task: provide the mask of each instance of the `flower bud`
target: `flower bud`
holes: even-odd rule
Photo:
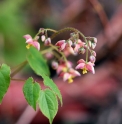
[[[44,43],[46,46],[47,46],[51,44],[51,39],[49,38],[47,38]]]
[[[94,63],[96,59],[95,57],[91,55],[89,58],[90,60],[90,62]]]
[[[44,34],[45,33],[45,29],[44,28],[40,28],[39,31],[39,33]]]
[[[96,46],[96,43],[92,43],[91,46],[93,50]]]
[[[96,52],[94,51],[92,51],[92,54],[95,58],[96,56]]]
[[[96,43],[97,43],[97,38],[93,37],[93,42]]]
[[[58,67],[58,63],[56,61],[52,61],[52,67],[53,69],[57,69]]]
[[[45,56],[48,60],[49,59],[53,58],[53,56],[52,52],[49,52],[45,54]]]
[[[41,38],[41,39],[43,43],[46,39],[45,35],[42,35]]]
[[[80,47],[82,48],[79,48],[78,52],[80,55],[80,53],[84,54],[86,50],[85,51],[84,47]]]

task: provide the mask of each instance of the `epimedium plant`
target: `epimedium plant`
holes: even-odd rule
[[[37,103],[42,113],[49,119],[49,123],[52,124],[53,120],[57,113],[58,109],[58,100],[60,101],[61,107],[63,103],[62,101],[62,97],[60,91],[57,86],[50,77],[50,73],[49,68],[47,62],[50,58],[51,62],[52,68],[56,70],[58,76],[63,78],[63,80],[69,82],[67,83],[72,83],[74,78],[77,76],[81,76],[81,73],[77,71],[77,69],[81,69],[83,74],[86,74],[88,70],[94,74],[95,74],[94,66],[95,61],[96,53],[94,50],[95,46],[96,48],[97,39],[94,37],[85,37],[80,31],[76,29],[71,27],[67,27],[58,31],[51,29],[47,29],[41,28],[35,36],[33,39],[29,34],[23,36],[26,40],[26,47],[28,50],[27,56],[25,61],[20,64],[13,69],[10,69],[9,65],[3,64],[1,65],[0,70],[0,102],[1,104],[2,100],[8,89],[10,84],[10,81],[15,74],[19,73],[20,70],[27,64],[29,64],[33,71],[38,75],[42,77],[43,81],[44,84],[46,88],[42,89],[38,82],[34,81],[33,77],[29,77],[25,82],[23,89],[24,96],[29,105],[33,107],[34,111],[35,109],[36,111]],[[80,54],[85,54],[86,56],[85,60],[83,59],[78,60],[77,64],[75,68],[74,70],[73,65],[68,59],[67,61],[67,56],[72,55],[78,55]],[[61,33],[65,32],[66,31],[71,31],[69,38],[65,40],[59,40],[55,45],[51,42],[55,37]],[[44,49],[40,51],[40,46],[39,39],[43,43]],[[48,31],[52,32],[52,33],[51,37],[48,37]]]

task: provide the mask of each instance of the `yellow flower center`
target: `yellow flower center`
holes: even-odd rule
[[[65,67],[61,70],[64,72],[67,72],[68,69]]]
[[[25,46],[27,47],[25,48],[29,49],[31,45],[32,46],[33,45],[29,44]]]
[[[86,67],[84,67],[82,73],[85,74],[87,73],[87,71]]]
[[[72,83],[73,81],[72,77],[71,76],[68,80],[68,83]]]

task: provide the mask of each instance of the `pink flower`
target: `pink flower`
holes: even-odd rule
[[[89,62],[86,63],[83,59],[80,59],[78,62],[78,66],[77,64],[76,69],[82,69],[83,70],[83,74],[87,73],[87,71],[91,71],[94,75],[95,74],[94,65],[93,63]]]
[[[69,60],[67,63],[63,62],[60,62],[56,71],[57,71],[57,74],[60,74],[62,72],[67,72],[68,68],[71,68],[72,66],[72,64]]]
[[[72,68],[72,63],[68,61],[67,63],[63,62],[60,63],[57,68],[57,74],[59,74],[59,76],[63,78],[64,81],[69,81],[67,82],[71,83],[73,82],[73,78],[77,77],[75,76],[80,76],[80,73]]]
[[[37,40],[38,40],[39,37],[34,38],[36,39],[32,39],[32,37],[28,34],[23,36],[26,40],[27,45],[28,44],[26,47],[27,49],[31,48],[29,47],[32,46],[36,48],[38,50],[40,50],[40,45]]]
[[[74,52],[77,53],[78,53],[79,48],[83,47],[85,43],[83,42],[79,39],[78,38],[78,42],[77,40],[74,48]]]
[[[65,74],[64,72],[63,79],[65,82],[67,79],[68,83],[72,83],[73,82],[73,78],[75,78],[77,76],[81,76],[80,73],[72,68],[70,68]]]
[[[65,49],[66,45],[67,44],[65,40],[61,40],[59,41],[54,45],[58,46],[59,50],[61,50],[61,51]]]

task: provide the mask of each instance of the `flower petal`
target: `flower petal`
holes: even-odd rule
[[[65,73],[63,77],[63,81],[65,81],[69,79],[70,77],[71,79],[71,74],[67,73]]]
[[[59,41],[54,45],[59,46],[60,46],[65,43],[65,40],[61,40]]]
[[[82,75],[77,71],[72,68],[70,68],[69,73],[71,73],[73,77],[80,76]]]
[[[85,63],[81,63],[77,65],[75,69],[83,69],[85,65]]]
[[[66,43],[64,43],[60,46],[60,50],[64,50],[66,46]]]
[[[93,72],[91,73],[95,74],[95,71],[93,65],[94,67],[94,64],[90,62],[89,61],[86,65],[87,70]]]
[[[42,42],[44,42],[46,38],[45,35],[42,35],[41,38]]]
[[[35,42],[28,43],[35,47],[39,52],[40,48],[40,45],[37,41],[33,41]]]
[[[32,37],[28,34],[23,36],[26,40],[26,41],[30,39],[32,39]]]
[[[81,64],[79,63],[84,63],[86,62],[82,59],[81,59],[76,63]]]

